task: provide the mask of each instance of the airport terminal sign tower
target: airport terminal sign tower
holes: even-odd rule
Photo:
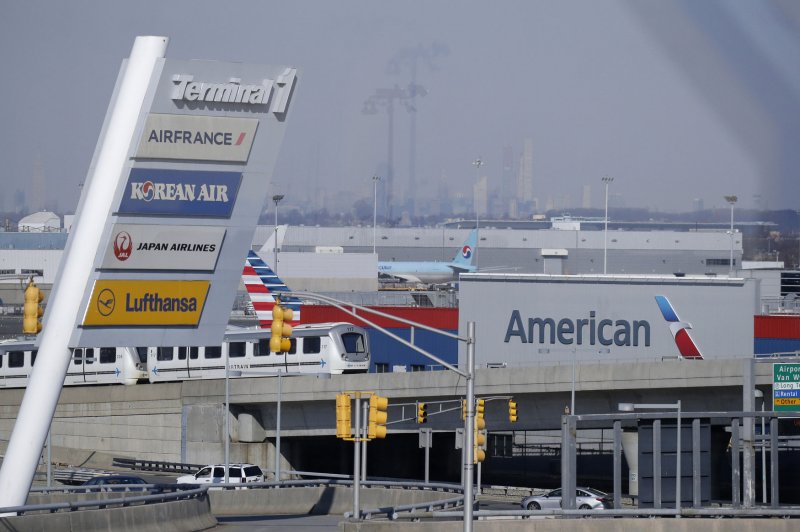
[[[130,58],[123,63],[78,207],[76,218],[48,304],[37,360],[0,471],[0,507],[24,505],[74,347],[104,345],[132,346],[211,345],[221,342],[247,254],[279,150],[298,77],[295,68],[209,61],[185,61],[165,59],[167,37],[137,37]]]

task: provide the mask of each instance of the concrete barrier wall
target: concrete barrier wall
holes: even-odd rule
[[[207,497],[119,508],[86,510],[68,512],[33,514],[16,517],[0,518],[0,529],[24,532],[49,532],[53,530],[75,532],[113,531],[118,532],[186,532],[203,530],[216,526],[216,518],[211,514],[209,501]]]
[[[626,518],[614,519],[591,518],[593,519],[569,519],[477,520],[473,522],[473,531],[478,532],[566,532],[570,531],[593,532],[640,532],[645,529],[649,532],[793,532],[797,530],[796,520],[782,519],[633,519]],[[423,521],[419,522],[399,521],[371,521],[343,522],[339,524],[340,532],[458,532],[463,530],[463,521]]]
[[[353,510],[353,488],[337,486],[322,487],[267,489],[241,490],[210,490],[211,510],[214,515],[266,515],[287,514],[340,515]],[[414,490],[371,488],[362,488],[360,492],[360,504],[361,510],[423,502],[430,502],[456,497],[455,493],[425,490]]]

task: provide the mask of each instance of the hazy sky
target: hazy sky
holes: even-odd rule
[[[30,182],[37,171],[45,175],[47,203],[68,211],[76,207],[122,58],[127,57],[136,35],[163,35],[171,38],[166,57],[292,65],[302,71],[275,175],[274,192],[287,193],[287,205],[306,206],[309,193],[326,195],[329,205],[372,197],[372,176],[386,169],[388,128],[387,113],[363,114],[364,102],[379,89],[408,86],[413,77],[406,59],[418,52],[416,81],[428,94],[416,100],[416,179],[420,195],[433,195],[443,179],[453,195],[470,196],[476,176],[472,161],[480,156],[491,188],[500,180],[503,147],[511,145],[517,158],[527,137],[534,143],[534,193],[541,201],[568,197],[579,206],[583,184],[592,186],[592,206],[602,206],[602,175],[614,176],[611,193],[622,193],[625,204],[669,211],[690,211],[693,197],[703,199],[706,207],[724,206],[723,194],[739,194],[742,207],[753,207],[753,194],[762,194],[768,208],[796,208],[800,192],[800,3],[789,0],[665,0],[660,2],[611,0],[509,1],[428,0],[256,1],[16,1],[2,0],[0,16],[0,128],[1,207],[12,208],[15,190],[31,193]],[[403,197],[409,172],[410,114],[400,105],[394,115],[396,197]],[[388,68],[398,58],[399,70]]]

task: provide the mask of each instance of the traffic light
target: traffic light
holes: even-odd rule
[[[482,414],[480,416],[476,416],[474,420],[475,423],[473,436],[474,448],[474,462],[476,464],[485,460],[486,454],[484,449],[486,444],[486,436],[484,430],[486,426],[485,420]]]
[[[336,395],[336,434],[337,438],[352,438],[351,419],[351,400],[349,394],[341,393]]]
[[[44,297],[40,289],[30,280],[25,290],[24,295],[23,324],[23,334],[36,334],[40,332],[42,327],[40,319],[43,314],[43,309],[40,304]]]
[[[422,424],[427,423],[427,404],[422,402],[417,404],[417,423]]]
[[[388,398],[375,395],[370,395],[370,403],[368,425],[368,439],[382,439],[386,437],[387,433],[386,425],[388,418],[387,410],[388,408]]]
[[[483,419],[484,418],[485,408],[485,400],[483,399],[477,399],[476,402],[476,406],[475,415],[476,419],[479,418]]]
[[[467,403],[465,399],[463,400],[462,401],[462,420],[466,420],[467,407]]]
[[[276,298],[274,306],[272,310],[272,321],[271,328],[272,334],[270,340],[270,351],[276,353],[284,353],[290,351],[291,347],[291,341],[292,327],[286,322],[293,320],[293,313],[292,309],[282,306],[279,298]]]
[[[518,417],[517,416],[517,402],[512,399],[508,401],[508,410],[509,422],[513,423],[517,422]]]

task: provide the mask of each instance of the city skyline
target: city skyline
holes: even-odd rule
[[[800,7],[780,0],[741,2],[674,0],[652,4],[619,1],[507,2],[495,7],[476,2],[414,2],[381,5],[359,0],[329,3],[269,4],[245,1],[230,2],[223,11],[213,2],[142,2],[132,5],[83,0],[63,5],[35,1],[9,5],[0,27],[3,50],[19,50],[0,59],[8,74],[0,107],[6,119],[0,151],[4,189],[0,206],[11,211],[23,201],[67,212],[75,209],[120,64],[138,34],[170,36],[169,59],[197,58],[294,65],[301,71],[298,92],[270,190],[305,208],[345,210],[359,199],[372,200],[372,176],[382,176],[384,211],[397,210],[392,219],[440,204],[442,191],[455,203],[475,204],[475,158],[482,158],[481,175],[486,177],[487,209],[513,216],[601,202],[603,175],[616,177],[610,194],[623,194],[625,205],[669,212],[689,211],[696,198],[709,208],[724,205],[724,194],[738,194],[742,208],[787,209],[800,191],[794,172],[800,157],[793,145],[798,127],[791,118],[800,112],[800,77],[795,67],[784,64],[800,50]],[[521,168],[531,178],[522,190],[518,179]],[[509,203],[515,199],[534,205],[533,209]]]

